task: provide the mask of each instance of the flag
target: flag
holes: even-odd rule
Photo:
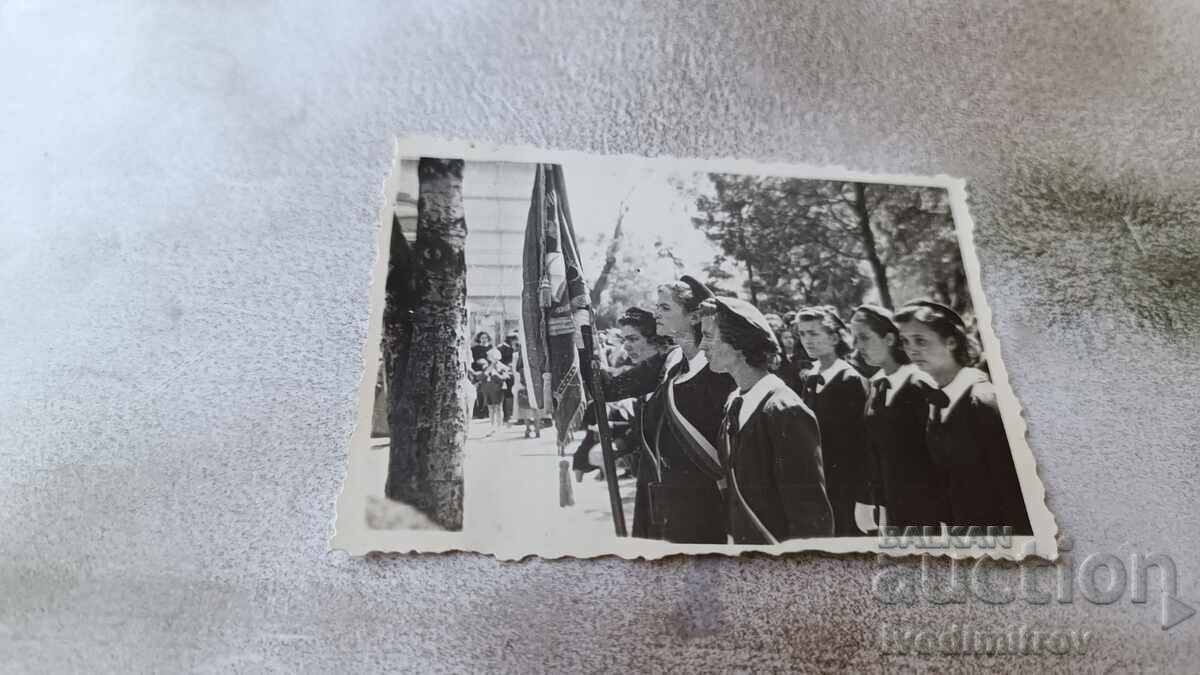
[[[529,357],[530,383],[530,403],[552,415],[556,429],[560,453],[570,440],[572,431],[581,427],[587,400],[581,370],[580,353],[583,348],[581,326],[590,325],[591,309],[566,200],[561,167],[539,164],[536,168],[533,191],[525,235],[523,268],[522,316]]]

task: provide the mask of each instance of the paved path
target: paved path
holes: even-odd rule
[[[471,422],[465,452],[464,475],[465,479],[464,530],[474,545],[490,549],[488,542],[494,539],[497,545],[510,544],[515,539],[536,546],[540,542],[588,541],[593,543],[615,536],[613,527],[606,482],[594,480],[596,473],[586,475],[578,484],[569,470],[570,457],[559,458],[553,429],[543,429],[541,439],[525,439],[522,426],[506,427],[489,436],[490,427],[486,419]],[[386,439],[376,439],[371,454],[372,473],[379,476],[377,488],[369,499],[368,518],[373,527],[422,527],[422,518],[404,506],[383,498],[383,484],[386,477],[388,445]],[[560,459],[568,462],[567,470],[574,506],[560,507]],[[632,526],[634,481],[627,479],[620,481],[627,527]],[[578,444],[577,440],[568,447],[568,455]]]

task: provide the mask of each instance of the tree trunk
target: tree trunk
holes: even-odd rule
[[[605,263],[595,282],[589,294],[592,307],[599,307],[601,295],[608,283],[608,278],[615,266],[617,258],[617,253],[623,233],[622,224],[627,208],[622,202],[622,209],[615,226],[610,244],[607,249]]]
[[[414,283],[414,263],[412,250],[402,230],[398,216],[393,214],[389,253],[388,272],[385,287],[385,305],[383,313],[383,332],[382,345],[383,365],[389,402],[394,400],[394,394],[399,383],[397,377],[405,371],[411,336],[413,307],[416,297]],[[389,403],[386,408],[389,432],[394,425],[394,406]]]
[[[461,351],[466,342],[466,293],[464,245],[467,233],[462,198],[463,160],[422,158],[418,164],[419,190],[417,236],[411,254],[411,285],[396,290],[401,294],[392,310],[398,314],[384,325],[396,331],[393,356],[390,460],[385,491],[387,497],[410,504],[450,531],[462,529],[463,484],[462,461],[467,425],[460,386],[464,373]]]
[[[758,301],[755,283],[753,265],[750,252],[746,245],[742,220],[739,206],[738,225],[739,249],[743,255],[745,264],[747,269],[747,284],[749,292],[751,304],[758,306]]]
[[[866,199],[866,186],[862,183],[855,182],[853,186],[854,192],[854,201],[852,208],[857,218],[859,231],[863,242],[865,254],[872,269],[877,289],[879,293],[881,305],[889,309],[893,308],[893,303],[890,291],[886,268],[879,255],[876,247],[875,238],[870,223],[870,215],[868,211]]]

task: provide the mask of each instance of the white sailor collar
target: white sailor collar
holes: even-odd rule
[[[820,366],[819,362],[814,363],[808,373],[810,376],[821,375],[823,379],[823,384],[817,386],[818,392],[831,382],[832,378],[844,370],[851,368],[850,364],[838,357],[829,367],[823,371],[819,370]]]
[[[886,393],[886,403],[890,405],[897,392],[903,385],[911,375],[916,375],[914,379],[921,380],[923,373],[913,364],[909,363],[901,365],[890,375],[886,375],[882,369],[873,374],[869,379],[872,385],[885,378],[889,381],[889,387]],[[936,386],[931,379],[925,378],[931,385]]]
[[[676,384],[688,381],[693,377],[701,370],[708,365],[707,357],[705,352],[701,350],[688,361],[688,371],[675,379]],[[681,361],[682,359],[682,349],[681,351]]]
[[[784,384],[780,378],[773,374],[768,374],[759,380],[748,390],[744,393],[736,390],[731,393],[725,404],[725,410],[728,411],[729,407],[736,398],[743,398],[737,426],[737,430],[741,429],[757,409],[765,397],[779,386]]]
[[[893,389],[899,388],[902,383],[912,374],[916,374],[919,380],[924,372],[919,370],[915,364],[908,363],[900,365],[891,375],[888,375],[881,369],[876,372],[869,378],[872,383],[876,382],[886,377],[889,381],[890,387]]]
[[[942,413],[942,419],[945,420],[955,406],[963,397],[967,391],[974,384],[987,381],[986,375],[978,369],[970,367],[963,367],[951,382],[941,389],[947,396],[949,403]]]
[[[681,347],[675,346],[667,353],[663,366],[663,373],[669,372],[672,368],[683,360],[683,352]]]

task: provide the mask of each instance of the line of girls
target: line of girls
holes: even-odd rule
[[[659,287],[654,314],[656,334],[644,338],[671,337],[676,347],[649,354],[629,370],[604,380],[607,400],[635,399],[638,410],[630,430],[640,451],[632,535],[694,544],[760,544],[800,537],[863,536],[882,527],[918,527],[937,532],[943,527],[1009,527],[1014,534],[1030,534],[1029,522],[994,392],[985,372],[975,367],[980,354],[961,317],[947,306],[925,301],[910,302],[895,313],[870,304],[855,309],[847,325],[831,307],[808,307],[796,313],[787,327],[743,301],[719,298],[696,279],[688,276]],[[730,346],[703,334],[701,317],[705,314],[741,339],[719,368],[710,364],[708,352]],[[738,490],[729,485],[733,465],[742,467],[745,476]],[[829,518],[812,505],[825,500]]]

